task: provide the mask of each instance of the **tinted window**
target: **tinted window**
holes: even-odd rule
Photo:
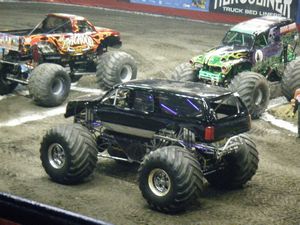
[[[148,92],[144,91],[135,91],[135,92],[129,89],[125,88],[119,88],[114,90],[113,90],[108,94],[104,97],[101,103],[107,105],[114,105],[119,108],[123,108],[130,109],[146,113],[153,112],[154,110],[154,99],[152,94]]]
[[[201,117],[203,114],[203,105],[201,100],[193,98],[178,95],[166,94],[161,94],[157,97],[159,98],[159,102],[160,110],[164,113],[175,116],[198,117]]]
[[[154,101],[153,96],[151,93],[144,91],[136,91],[135,94],[133,102],[132,109],[142,112],[146,113],[153,112],[154,110]]]

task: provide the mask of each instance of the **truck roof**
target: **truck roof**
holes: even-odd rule
[[[84,17],[72,14],[60,13],[51,13],[46,16],[52,16],[64,18],[75,20],[86,20]]]
[[[225,95],[229,95],[233,93],[227,89],[218,86],[210,85],[198,82],[183,82],[171,80],[153,79],[146,80],[135,80],[131,81],[121,84],[117,85],[117,87],[123,87],[134,88],[164,92],[170,92],[176,94],[191,96],[192,97],[213,99]]]
[[[288,24],[292,22],[291,20],[284,17],[274,16],[263,16],[265,17],[260,17],[251,19],[240,23],[231,28],[230,31],[234,31],[242,33],[246,33],[251,35],[258,34],[262,33],[273,27],[277,25],[281,25]]]

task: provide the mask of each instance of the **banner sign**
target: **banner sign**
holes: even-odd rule
[[[253,17],[262,16],[283,16],[289,18],[296,19],[298,0],[210,0],[210,12],[217,12],[233,14],[244,16],[255,16]]]
[[[206,13],[209,9],[209,4],[210,0],[130,0],[131,3],[135,3],[151,5],[167,7],[173,8],[184,9],[202,11],[206,11]]]

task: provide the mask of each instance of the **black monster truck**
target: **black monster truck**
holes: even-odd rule
[[[65,117],[74,116],[74,125],[62,125],[48,131],[42,141],[40,150],[42,165],[49,176],[58,183],[67,184],[78,183],[92,173],[96,166],[97,156],[109,157],[116,160],[140,163],[139,172],[139,187],[144,197],[153,209],[165,212],[173,212],[181,210],[204,189],[205,177],[211,185],[220,188],[239,188],[249,181],[256,172],[258,165],[258,153],[255,145],[248,136],[242,133],[249,130],[251,120],[246,107],[237,94],[220,87],[194,83],[162,80],[136,80],[115,86],[102,97],[80,99],[69,102],[66,110]],[[107,151],[110,156],[102,152]]]
[[[289,19],[281,17],[269,17],[255,18],[238,24],[231,28],[224,37],[220,46],[212,49],[203,55],[196,56],[190,60],[190,63],[183,63],[176,68],[172,75],[172,79],[183,81],[197,81],[216,85],[226,87],[233,91],[237,91],[246,105],[253,118],[257,118],[266,110],[270,97],[270,91],[269,84],[276,87],[276,83],[281,83],[282,92],[287,99],[291,99],[296,89],[300,87],[300,61],[296,56],[295,50],[298,42],[298,34],[296,24]],[[275,95],[275,87],[274,91],[271,95]]]
[[[29,91],[36,103],[43,106],[56,106],[61,104],[67,97],[69,93],[71,81],[78,81],[82,75],[89,74],[96,72],[98,85],[102,88],[109,88],[118,83],[127,81],[136,78],[137,69],[136,64],[132,56],[124,52],[118,51],[107,52],[108,47],[121,47],[120,32],[113,30],[94,26],[93,24],[83,17],[69,14],[54,13],[49,15],[34,28],[29,29],[0,32],[0,94],[3,95],[12,92],[18,84],[28,85]]]

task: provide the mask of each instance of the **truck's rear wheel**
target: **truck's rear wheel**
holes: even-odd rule
[[[143,196],[147,201],[151,207],[157,210],[165,212],[175,212],[183,209],[190,202],[196,198],[203,189],[204,183],[204,178],[199,163],[191,153],[181,147],[175,146],[165,146],[154,151],[145,156],[145,157],[139,168],[139,187]]]
[[[193,69],[191,64],[189,63],[183,63],[179,65],[175,68],[175,69],[171,75],[171,79],[173,80],[186,82],[184,81],[190,81],[194,82],[197,81],[197,71],[194,69]]]
[[[32,72],[28,85],[30,94],[32,95],[34,100],[37,104],[42,106],[51,107],[59,105],[63,103],[68,96],[70,89],[71,80],[69,76],[63,67],[59,65],[55,64],[48,63],[44,63],[37,66]]]
[[[282,93],[287,99],[289,102],[294,96],[294,92],[295,94],[296,89],[300,88],[300,59],[297,59],[287,64],[287,66],[284,72],[284,75],[282,79],[281,85],[282,89]]]
[[[270,96],[270,92],[268,83],[265,77],[260,74],[254,72],[246,71],[238,74],[232,79],[230,85],[229,83],[229,88],[233,91],[237,91],[243,101],[247,107],[253,119],[259,118],[266,109],[268,105]]]
[[[40,157],[44,168],[47,174],[56,182],[64,184],[68,184],[79,183],[93,172],[97,162],[97,146],[94,139],[86,128],[78,124],[73,124],[71,125],[65,125],[54,128],[47,132],[42,141],[40,151]]]
[[[5,68],[4,66],[0,64],[0,95],[3,95],[11,93],[17,86],[19,84],[16,82],[7,80],[6,77],[7,71],[6,73]]]
[[[224,165],[223,169],[215,172],[206,176],[206,178],[211,185],[216,187],[220,189],[233,189],[240,188],[252,178],[255,174],[258,167],[259,158],[258,157],[258,152],[256,148],[255,143],[246,135],[239,135],[241,143],[236,140],[232,140],[237,144],[238,148],[235,152],[227,155],[223,158]]]
[[[133,79],[136,79],[137,75],[137,66],[135,61],[133,57],[125,52],[117,51],[107,52],[101,55],[98,62],[96,74],[97,82],[99,87],[103,89],[107,89],[118,83],[121,83],[129,81]]]

